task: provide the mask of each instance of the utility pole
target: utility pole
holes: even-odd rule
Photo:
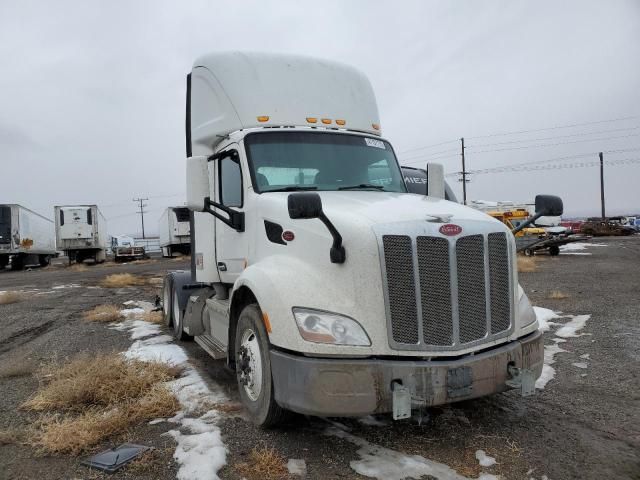
[[[467,204],[466,187],[467,179],[467,175],[465,163],[465,153],[464,138],[460,138],[461,144],[461,150],[462,166],[462,170],[461,175],[462,175],[463,199],[463,204],[465,205]]]
[[[148,198],[134,198],[133,201],[139,203],[139,207],[140,211],[139,212],[141,216],[142,232],[142,236],[143,240],[145,238],[144,219],[144,213],[147,213],[142,209],[147,206],[147,204],[143,204],[144,201],[148,200]]]
[[[605,204],[604,181],[604,173],[603,156],[603,152],[599,152],[600,168],[600,180],[601,202],[601,216],[603,221],[605,218]]]

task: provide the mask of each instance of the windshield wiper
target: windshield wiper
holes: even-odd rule
[[[338,187],[338,190],[363,189],[371,189],[384,190],[384,186],[378,185],[368,184],[362,183],[362,184],[347,186]]]
[[[317,190],[317,186],[287,186],[287,187],[265,190],[261,193],[272,192],[283,192],[298,191]]]

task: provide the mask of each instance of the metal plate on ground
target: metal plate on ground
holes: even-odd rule
[[[123,444],[118,447],[113,449],[107,450],[93,456],[89,457],[81,462],[83,465],[110,473],[114,473],[136,457],[141,454],[151,449],[151,447],[133,444]]]

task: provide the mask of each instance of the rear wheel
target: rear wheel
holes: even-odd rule
[[[0,255],[0,270],[5,268],[8,264],[9,260],[9,256],[7,255]]]
[[[178,294],[176,290],[173,291],[172,307],[173,315],[172,313],[173,321],[173,335],[176,340],[189,340],[193,338],[193,337],[184,332],[183,325],[183,319],[184,313],[179,304]]]
[[[173,299],[172,284],[173,284],[171,276],[167,275],[164,279],[163,288],[163,315],[164,323],[167,327],[171,327],[173,324],[173,308],[172,303]]]
[[[549,247],[549,253],[551,256],[555,256],[559,255],[560,251],[560,250],[559,246],[555,245]]]
[[[532,249],[526,248],[523,252],[525,256],[532,256],[534,255],[534,251]]]
[[[243,403],[250,413],[254,423],[264,428],[272,427],[286,419],[287,412],[276,403],[274,396],[268,337],[262,319],[261,312],[257,304],[252,304],[245,307],[240,314],[235,338],[236,366],[236,373],[240,396]]]
[[[48,255],[39,255],[39,263],[41,267],[45,267],[49,265],[50,263],[50,258],[52,258]]]
[[[14,256],[13,256],[11,260],[11,270],[22,270],[24,267],[24,259],[23,255],[19,254]]]

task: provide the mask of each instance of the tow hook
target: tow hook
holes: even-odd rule
[[[535,377],[532,370],[515,367],[511,362],[507,367],[507,370],[510,378],[505,382],[507,386],[520,390],[521,396],[532,396],[535,392]]]
[[[401,381],[395,380],[391,382],[392,396],[392,401],[393,419],[396,420],[405,419],[411,417],[411,395],[410,390],[402,385]]]

